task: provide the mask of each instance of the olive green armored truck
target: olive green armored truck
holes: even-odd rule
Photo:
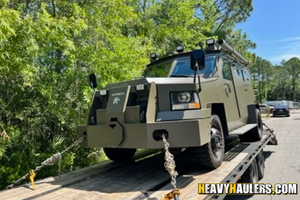
[[[253,90],[247,67],[248,61],[231,47],[223,40],[216,41],[212,38],[206,41],[206,48],[185,52],[182,46],[177,47],[176,52],[166,57],[161,58],[155,53],[151,54],[151,63],[146,67],[142,78],[123,82],[109,84],[101,90],[96,90],[97,82],[94,74],[89,75],[91,86],[94,90],[93,98],[86,124],[78,127],[77,131],[78,137],[86,136],[86,140],[81,145],[87,147],[102,147],[108,158],[117,162],[130,160],[135,153],[137,148],[148,149],[163,149],[162,135],[166,138],[170,145],[170,149],[184,149],[190,152],[202,166],[214,169],[221,165],[224,155],[225,137],[232,134],[240,135],[241,140],[246,142],[259,141],[262,137],[262,122],[259,107],[255,102]]]

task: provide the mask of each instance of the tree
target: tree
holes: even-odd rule
[[[299,58],[295,57],[292,58],[288,60],[288,61],[284,63],[284,65],[287,69],[288,72],[291,77],[292,91],[292,96],[290,100],[295,101],[296,99],[296,93],[297,95],[298,91],[296,91],[297,86],[299,83],[300,66],[300,62]]]

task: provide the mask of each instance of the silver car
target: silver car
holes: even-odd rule
[[[275,107],[265,104],[259,104],[259,106],[261,113],[268,113],[268,109],[269,109],[269,113],[273,113],[272,112],[274,108]]]

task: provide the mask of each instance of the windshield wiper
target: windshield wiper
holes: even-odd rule
[[[186,75],[182,74],[178,74],[176,75],[170,75],[170,77],[193,77],[193,75]]]

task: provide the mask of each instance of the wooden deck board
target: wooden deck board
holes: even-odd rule
[[[109,162],[89,167],[62,175],[61,178],[55,177],[36,182],[36,190],[29,189],[26,185],[9,190],[0,192],[0,200],[58,200],[62,199],[67,200],[132,200],[161,200],[165,194],[172,190],[172,186],[168,182],[170,177],[164,166],[164,154],[159,154],[149,158],[132,163],[124,165]],[[188,160],[184,160],[180,165],[179,161],[176,165],[179,169],[182,164],[190,170],[177,178],[177,186],[181,192],[180,199],[190,200],[199,199],[204,199],[208,195],[198,195],[198,183],[219,183],[223,181],[225,177],[245,159],[251,151],[247,148],[241,151],[236,149],[239,153],[229,161],[224,161],[220,167],[212,171],[206,170],[192,169]]]
[[[56,196],[63,195],[67,194],[68,197],[70,195],[70,191],[76,193],[74,186],[81,189],[82,183],[86,185],[95,177],[98,177],[102,175],[107,178],[102,182],[107,184],[109,178],[108,174],[115,169],[117,169],[113,174],[115,175],[119,171],[117,168],[123,169],[121,168],[127,164],[119,164],[109,161],[91,166],[61,175],[62,176],[51,177],[41,180],[35,181],[35,190],[30,189],[30,183],[25,184],[14,188],[13,189],[0,191],[0,200],[5,200],[36,199],[43,199],[43,200],[47,198],[52,199]],[[133,158],[139,159],[145,156],[153,154],[159,152],[156,150],[140,152]],[[68,185],[72,186],[70,190],[65,189],[69,187]],[[121,169],[120,173],[124,173]]]

